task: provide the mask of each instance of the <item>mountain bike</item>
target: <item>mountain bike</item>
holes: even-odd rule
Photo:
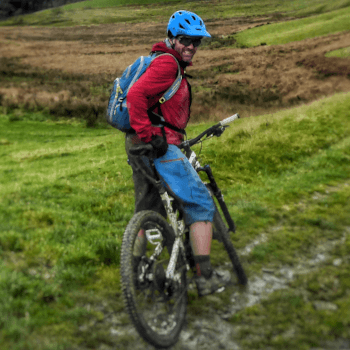
[[[140,169],[143,169],[144,175],[150,179],[158,190],[167,213],[167,219],[155,211],[147,210],[136,213],[129,222],[123,236],[121,252],[121,276],[123,296],[127,311],[136,329],[145,340],[157,348],[168,348],[176,343],[186,319],[188,289],[195,273],[195,268],[189,236],[189,228],[184,221],[181,206],[163,185],[152,161],[153,146],[149,144],[133,145],[129,152],[133,155],[138,156]],[[230,238],[230,232],[235,232],[235,225],[230,215],[222,194],[215,180],[210,165],[201,166],[196,154],[191,147],[204,141],[214,136],[220,137],[231,122],[237,119],[240,115],[235,114],[204,131],[195,138],[182,142],[179,146],[197,172],[204,172],[209,181],[206,185],[212,196],[216,199],[227,224],[223,220],[217,205],[213,221],[213,238],[222,243],[229,257],[239,284],[247,285],[247,277]],[[147,156],[147,167],[143,164]]]

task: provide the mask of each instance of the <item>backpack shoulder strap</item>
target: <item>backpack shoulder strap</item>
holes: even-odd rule
[[[154,58],[167,55],[173,57],[177,64],[178,68],[178,73],[176,78],[173,84],[165,91],[163,95],[153,106],[148,109],[148,115],[152,123],[160,127],[167,127],[182,134],[186,134],[185,130],[176,127],[169,123],[164,120],[163,116],[155,113],[154,110],[155,109],[165,102],[171,99],[175,94],[179,88],[183,77],[179,63],[175,56],[169,53],[156,52],[152,54],[155,56]]]
[[[156,52],[155,54],[154,52],[155,58],[162,56],[169,56],[173,57],[178,67],[178,73],[176,78],[173,84],[164,92],[163,96],[159,99],[159,103],[162,104],[172,98],[175,94],[179,88],[182,81],[183,76],[181,70],[180,65],[178,61],[175,56],[169,53],[164,53]]]

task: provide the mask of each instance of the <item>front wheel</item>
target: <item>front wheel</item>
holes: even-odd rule
[[[236,251],[232,243],[230,236],[229,231],[222,218],[216,206],[216,210],[214,215],[213,224],[213,235],[218,241],[222,242],[224,246],[233,265],[233,267],[239,283],[244,286],[247,285],[248,280],[246,274],[240,261]]]
[[[180,260],[176,266],[175,277],[170,280],[166,278],[166,272],[174,240],[174,234],[172,229],[164,218],[158,213],[146,210],[135,214],[126,228],[123,238],[121,254],[121,278],[123,295],[128,314],[140,335],[148,342],[156,347],[167,348],[175,344],[185,322],[187,305],[186,264]]]

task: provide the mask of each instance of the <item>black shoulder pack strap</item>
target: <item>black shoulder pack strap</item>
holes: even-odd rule
[[[162,115],[155,113],[154,110],[162,104],[167,101],[174,96],[181,84],[183,76],[181,70],[180,65],[176,57],[168,53],[154,52],[155,56],[158,57],[162,55],[167,55],[172,56],[175,60],[178,66],[178,72],[177,77],[173,84],[169,87],[158,101],[151,107],[147,111],[149,117],[151,121],[155,126],[164,127],[164,126],[180,133],[186,134],[184,129],[180,129],[165,121]],[[161,109],[159,109],[159,110],[161,114]]]
[[[175,131],[185,135],[186,133],[184,129],[177,128],[177,127],[169,123],[164,120],[163,116],[160,115],[152,111],[154,107],[153,105],[148,111],[148,115],[153,125],[161,127],[166,127],[171,129]],[[155,105],[156,106],[158,103]]]

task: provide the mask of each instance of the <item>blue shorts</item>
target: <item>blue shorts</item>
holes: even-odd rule
[[[167,189],[169,189],[171,193],[181,203],[184,210],[185,219],[185,223],[189,225],[195,222],[204,221],[212,222],[215,211],[215,205],[208,190],[197,173],[191,165],[186,157],[176,145],[169,145],[167,153],[165,155],[154,160],[155,167]]]

